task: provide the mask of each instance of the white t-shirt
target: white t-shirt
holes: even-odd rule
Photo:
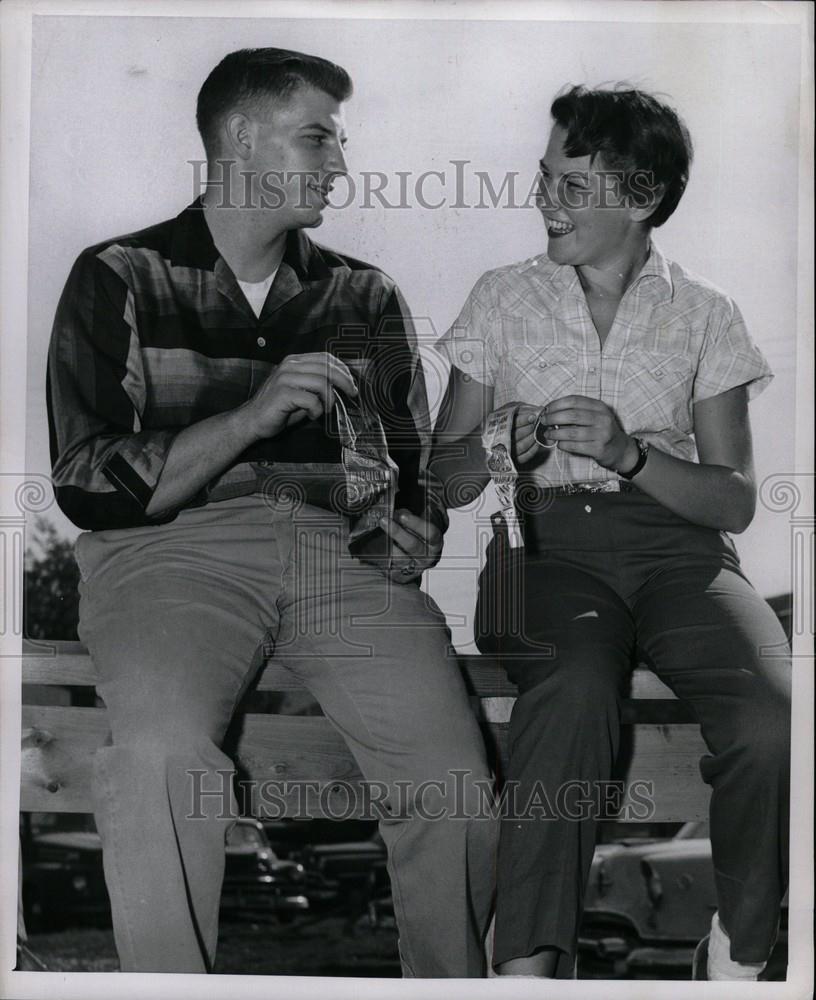
[[[248,282],[237,279],[240,286],[246,298],[257,317],[259,317],[269,290],[277,273],[277,267],[268,277],[258,282]]]

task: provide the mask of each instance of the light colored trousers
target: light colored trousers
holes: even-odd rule
[[[490,784],[485,752],[441,612],[417,586],[395,584],[348,554],[345,519],[315,507],[293,508],[253,495],[185,511],[167,525],[84,533],[76,544],[81,576],[80,634],[94,661],[111,725],[112,743],[95,754],[94,794],[116,942],[122,971],[210,971],[215,956],[227,829],[233,820],[215,795],[192,803],[192,771],[199,788],[220,788],[233,763],[220,749],[233,709],[269,651],[306,685],[348,744],[365,778],[387,784],[391,796],[399,783],[441,782],[421,798],[427,812],[416,815],[416,802],[379,821],[388,854],[403,974],[418,977],[473,977],[483,975],[483,942],[492,901],[497,823],[489,818],[474,818],[483,795],[475,783]],[[424,819],[451,804],[455,786],[466,818]],[[207,818],[189,818],[194,803]],[[465,780],[450,776],[455,769],[467,772]]]

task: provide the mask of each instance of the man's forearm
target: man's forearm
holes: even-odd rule
[[[194,495],[213,478],[225,470],[256,438],[243,405],[233,410],[207,418],[182,430],[174,440],[152,497],[145,512],[151,516],[159,515],[182,505]]]

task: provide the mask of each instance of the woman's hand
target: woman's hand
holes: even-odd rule
[[[624,431],[613,410],[605,403],[599,400],[579,395],[570,395],[552,401],[540,411],[540,433],[548,444],[552,444],[567,453],[592,457],[600,466],[614,471],[627,470],[634,467],[638,458],[638,449],[633,439]]]
[[[517,411],[513,431],[513,458],[517,465],[522,465],[528,462],[541,450],[541,446],[534,437],[534,431],[541,409],[528,404],[512,401],[503,405],[499,410],[506,410],[516,407]]]
[[[534,431],[541,410],[528,404],[519,404],[514,427],[514,442],[515,457],[519,466],[527,463],[541,450],[541,446],[534,437]]]

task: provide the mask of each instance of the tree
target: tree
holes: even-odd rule
[[[79,571],[73,554],[73,542],[59,536],[53,524],[42,517],[35,521],[34,546],[26,548],[23,621],[25,637],[32,639],[77,640]]]

